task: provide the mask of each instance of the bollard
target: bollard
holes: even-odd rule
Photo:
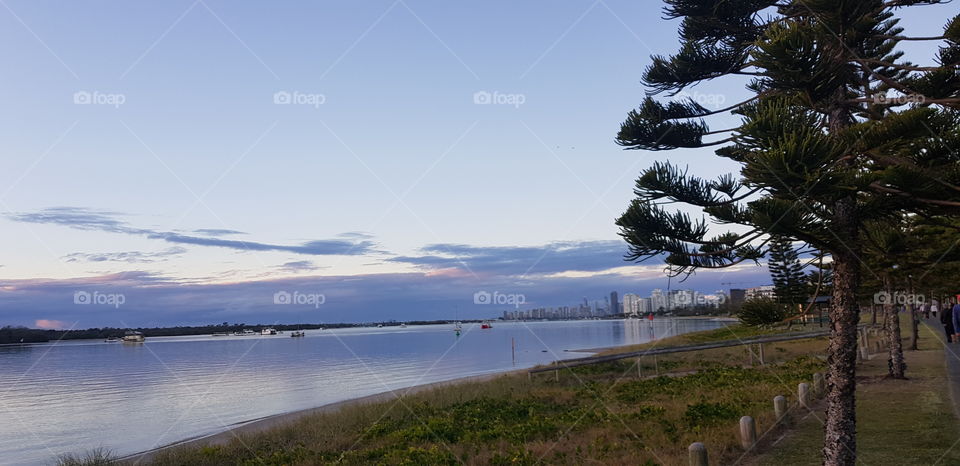
[[[776,420],[778,423],[786,421],[787,411],[787,406],[786,399],[783,395],[779,395],[774,397],[773,401]]]
[[[798,401],[800,405],[805,408],[810,409],[811,406],[810,401],[809,385],[806,383],[800,383],[798,386]]]
[[[689,466],[709,466],[708,457],[706,448],[704,444],[700,442],[695,442],[688,447],[689,457]]]
[[[756,427],[754,419],[750,416],[743,416],[740,420],[740,426],[741,446],[748,451],[754,446],[757,440]]]
[[[819,398],[825,395],[824,388],[824,381],[822,373],[813,373],[813,397]]]

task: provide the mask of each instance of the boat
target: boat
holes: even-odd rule
[[[305,332],[301,331],[295,331],[291,333],[291,337],[295,338],[299,337],[303,337],[305,336]]]
[[[135,331],[127,331],[122,339],[123,343],[141,343],[145,341],[145,337],[141,332]]]
[[[277,330],[273,328],[265,328],[261,330],[260,334],[263,335],[277,335]]]
[[[405,328],[408,326],[404,323],[401,323],[400,326],[400,328]]]
[[[382,328],[383,326],[382,324],[378,324],[377,327],[378,328]]]
[[[231,335],[227,332],[216,332],[211,335],[215,337],[225,336],[227,336]]]
[[[122,340],[118,337],[109,337],[105,339],[105,342],[118,342]]]
[[[492,329],[492,324],[488,321],[483,321],[481,325],[481,329]]]
[[[249,336],[256,335],[257,333],[253,331],[248,329],[243,329],[245,330],[233,332],[235,336]]]

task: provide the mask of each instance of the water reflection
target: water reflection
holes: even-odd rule
[[[52,345],[0,347],[0,415],[9,422],[0,423],[0,463],[47,463],[56,454],[104,446],[124,455],[196,435],[214,432],[239,422],[417,384],[525,367],[564,358],[585,356],[574,350],[640,343],[685,332],[718,327],[723,324],[706,320],[650,320],[495,323],[493,329],[479,329],[479,325],[465,324],[459,337],[450,325],[308,331],[306,339],[286,336],[222,337],[198,336],[149,338],[145,344],[129,345],[99,341],[65,341]]]

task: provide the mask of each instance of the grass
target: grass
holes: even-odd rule
[[[402,401],[349,405],[336,412],[311,415],[269,431],[247,435],[223,445],[178,447],[160,452],[152,461],[158,465],[174,465],[425,464],[511,465],[600,463],[605,464],[674,465],[687,464],[686,447],[695,440],[708,444],[712,461],[727,465],[744,454],[737,440],[737,422],[741,415],[753,415],[761,429],[772,424],[771,398],[781,393],[791,398],[797,383],[810,380],[813,372],[823,370],[824,339],[767,345],[768,359],[778,363],[749,368],[744,349],[706,351],[657,360],[665,376],[638,378],[634,360],[562,370],[558,381],[552,372],[529,378],[524,374],[505,375],[492,380],[445,386],[403,397]],[[771,330],[751,330],[735,327],[672,338],[660,346],[731,339],[731,333],[741,337]]]
[[[960,427],[953,413],[944,368],[943,345],[939,342],[943,334],[938,327],[935,333],[922,324],[918,351],[905,351],[908,380],[886,379],[886,357],[878,354],[858,368],[857,408],[858,458],[864,464],[930,465],[941,464],[960,464],[960,447],[952,448],[960,437]],[[823,413],[819,412],[799,424],[796,431],[782,441],[766,455],[758,458],[756,464],[820,465],[821,461],[820,450],[823,439],[822,423]],[[905,348],[910,340],[909,319],[902,319]]]
[[[112,452],[104,448],[96,448],[80,455],[72,454],[65,454],[58,457],[55,464],[58,466],[105,466],[115,464]]]

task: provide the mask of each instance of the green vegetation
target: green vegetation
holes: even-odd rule
[[[954,415],[944,372],[944,356],[940,330],[922,326],[919,351],[904,351],[911,374],[909,380],[899,380],[886,377],[887,363],[886,354],[878,354],[859,367],[861,381],[858,385],[857,400],[858,455],[863,464],[931,465],[936,464],[960,464],[960,448],[951,448],[960,436],[960,427]],[[811,416],[799,423],[796,430],[767,454],[756,459],[756,464],[821,465],[820,446],[823,439],[822,412],[817,412],[817,417]],[[901,318],[907,323],[909,317],[905,315]]]
[[[783,305],[771,299],[765,298],[746,300],[742,305],[738,313],[738,317],[741,323],[750,327],[767,326],[783,321],[787,316],[787,311]]]

